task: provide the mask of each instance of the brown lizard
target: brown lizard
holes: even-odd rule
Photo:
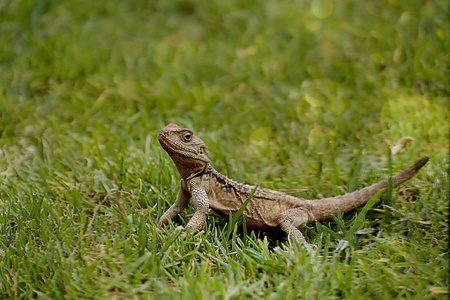
[[[176,216],[175,212],[180,213],[189,203],[191,198],[195,209],[194,214],[186,226],[186,230],[194,231],[204,226],[207,216],[208,210],[211,209],[224,218],[229,218],[229,211],[234,215],[252,193],[255,186],[239,183],[221,174],[210,165],[210,155],[205,143],[188,129],[182,128],[174,124],[169,124],[160,131],[158,138],[161,145],[169,155],[175,164],[181,176],[180,186],[175,203],[163,214],[157,225],[158,229],[168,223],[168,219],[174,220]],[[289,240],[295,239],[303,246],[307,246],[303,235],[297,228],[303,225],[316,221],[329,219],[340,212],[345,213],[363,205],[381,189],[388,189],[389,180],[384,180],[359,190],[339,196],[315,200],[308,200],[296,197],[277,191],[258,187],[243,212],[248,229],[267,231],[279,228],[287,234]],[[416,164],[392,177],[393,187],[397,186],[413,177],[428,161],[429,157],[423,157]]]

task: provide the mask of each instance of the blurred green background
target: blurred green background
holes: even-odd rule
[[[170,122],[193,129],[209,146],[215,168],[234,179],[273,188],[309,188],[304,197],[312,198],[343,193],[349,181],[359,182],[356,163],[364,161],[362,183],[372,183],[386,174],[388,148],[403,136],[415,138],[410,146],[394,158],[395,170],[405,167],[424,154],[433,158],[423,183],[436,191],[418,206],[406,205],[406,212],[418,218],[435,219],[431,229],[420,229],[412,239],[420,240],[427,231],[436,244],[421,245],[431,253],[445,253],[448,243],[446,222],[448,182],[449,84],[449,48],[448,3],[444,1],[333,1],[329,0],[205,1],[172,0],[168,1],[2,0],[0,6],[0,195],[2,228],[0,272],[3,292],[11,297],[83,295],[83,291],[101,297],[114,290],[109,286],[96,291],[98,275],[96,266],[65,262],[70,271],[59,276],[70,282],[71,274],[83,271],[78,289],[70,284],[58,294],[49,282],[36,280],[36,271],[51,279],[58,271],[38,262],[44,257],[52,261],[89,252],[91,248],[105,247],[104,237],[121,239],[114,251],[124,256],[124,267],[136,258],[123,250],[139,229],[149,231],[159,216],[175,197],[178,173],[156,140],[157,132]],[[413,292],[383,289],[368,296],[440,296],[448,279],[430,271],[429,283],[419,286],[409,273],[400,285],[412,286]],[[164,288],[173,287],[177,297],[184,286],[176,277],[178,262],[168,267],[154,269]],[[145,222],[136,217],[125,226],[122,207],[110,199],[122,191],[128,215],[137,214],[150,218]],[[78,239],[93,228],[98,236],[82,245]],[[54,253],[52,243],[63,244],[68,255]],[[317,295],[351,295],[349,286],[335,293]],[[245,287],[264,283],[251,273],[255,281],[243,283]],[[121,287],[127,296],[140,294],[125,287]],[[371,278],[362,276],[361,286],[370,285]],[[138,244],[152,253],[142,238]],[[204,290],[221,294],[212,285]],[[213,277],[228,273],[219,268]],[[391,231],[409,231],[399,225]],[[420,258],[416,264],[420,265],[429,258]],[[78,242],[66,241],[61,234]],[[206,260],[196,257],[201,265]]]

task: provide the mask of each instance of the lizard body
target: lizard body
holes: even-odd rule
[[[205,224],[208,210],[211,209],[221,216],[227,218],[230,212],[234,215],[253,191],[255,186],[240,183],[228,178],[217,171],[210,165],[210,156],[205,143],[188,129],[182,128],[174,124],[169,124],[159,132],[158,140],[174,162],[181,176],[180,188],[175,202],[163,215],[156,226],[161,227],[168,224],[168,219],[173,220],[189,203],[191,198],[195,209],[195,213],[186,226],[186,230],[196,230]],[[292,196],[281,192],[263,188],[257,188],[252,198],[245,208],[243,214],[248,228],[265,231],[279,228],[287,234],[288,238],[297,240],[301,245],[305,246],[306,242],[298,227],[317,221],[329,219],[340,212],[345,213],[363,205],[380,190],[388,188],[389,180],[383,180],[377,183],[359,190],[339,196],[315,200],[309,200]],[[428,161],[429,157],[423,157],[413,166],[393,176],[393,188],[413,177]]]

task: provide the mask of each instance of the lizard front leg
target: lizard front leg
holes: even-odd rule
[[[189,183],[189,189],[191,193],[192,201],[195,209],[195,213],[186,226],[186,230],[194,231],[195,230],[203,227],[206,221],[207,215],[209,208],[209,200],[207,194],[205,190],[202,186],[198,178],[193,178]]]
[[[161,228],[169,223],[169,219],[174,220],[176,216],[176,213],[181,213],[181,212],[189,203],[190,197],[186,191],[183,182],[180,184],[180,188],[177,194],[177,196],[176,200],[172,206],[161,216],[157,225],[157,228]]]

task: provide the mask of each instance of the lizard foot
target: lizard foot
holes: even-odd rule
[[[298,227],[306,223],[308,219],[307,214],[303,210],[299,209],[291,209],[286,211],[279,215],[278,219],[280,229],[285,232],[288,236],[289,245],[292,249],[292,241],[296,240],[295,241],[299,243],[301,247],[307,249],[307,243],[303,235],[297,228]]]

